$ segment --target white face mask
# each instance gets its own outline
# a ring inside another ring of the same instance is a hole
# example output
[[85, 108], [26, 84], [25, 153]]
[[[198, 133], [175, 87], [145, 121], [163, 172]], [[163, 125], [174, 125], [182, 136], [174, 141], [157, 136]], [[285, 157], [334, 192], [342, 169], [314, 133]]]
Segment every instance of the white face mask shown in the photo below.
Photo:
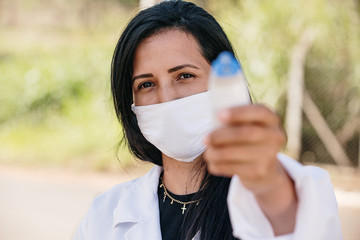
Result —
[[133, 111], [136, 115], [139, 127], [144, 137], [164, 154], [179, 161], [186, 162], [191, 162], [204, 152], [205, 146], [203, 143], [204, 137], [212, 130], [214, 125], [213, 118], [213, 113], [211, 107], [210, 92], [204, 92], [187, 97], [163, 103], [143, 106], [131, 106]]

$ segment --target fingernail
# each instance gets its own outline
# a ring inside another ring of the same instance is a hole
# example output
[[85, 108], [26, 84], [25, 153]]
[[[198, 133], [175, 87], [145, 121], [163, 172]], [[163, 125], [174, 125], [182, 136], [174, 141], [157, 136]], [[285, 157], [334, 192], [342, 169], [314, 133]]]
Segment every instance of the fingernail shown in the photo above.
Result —
[[218, 113], [218, 117], [221, 121], [226, 122], [230, 119], [230, 114], [229, 110], [225, 110], [227, 109], [223, 110], [220, 110]]

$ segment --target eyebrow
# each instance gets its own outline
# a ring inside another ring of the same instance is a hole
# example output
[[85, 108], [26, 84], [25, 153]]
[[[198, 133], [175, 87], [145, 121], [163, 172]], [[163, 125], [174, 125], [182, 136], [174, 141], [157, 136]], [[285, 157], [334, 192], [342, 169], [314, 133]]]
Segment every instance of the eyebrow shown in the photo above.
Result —
[[168, 70], [168, 73], [171, 73], [187, 67], [198, 69], [200, 69], [194, 65], [190, 64], [182, 64], [184, 65], [180, 65], [175, 67]]
[[143, 74], [136, 76], [132, 79], [132, 83], [133, 82], [137, 79], [142, 78], [146, 78], [153, 77], [153, 74]]
[[[196, 66], [191, 64], [183, 64], [169, 69], [168, 72], [169, 73], [171, 73], [187, 67], [193, 68], [196, 69], [200, 69]], [[133, 82], [138, 79], [143, 78], [153, 77], [153, 74], [149, 73], [145, 74], [143, 74], [136, 76], [132, 79], [132, 83]]]

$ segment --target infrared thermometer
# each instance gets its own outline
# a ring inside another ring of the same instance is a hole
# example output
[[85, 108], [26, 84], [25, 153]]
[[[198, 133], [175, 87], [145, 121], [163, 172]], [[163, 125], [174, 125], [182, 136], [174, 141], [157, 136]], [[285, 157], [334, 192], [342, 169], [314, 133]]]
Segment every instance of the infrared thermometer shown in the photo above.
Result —
[[[212, 68], [209, 81], [209, 90], [211, 93], [211, 97], [212, 107], [215, 115], [218, 113], [217, 112], [223, 109], [249, 104], [251, 103], [251, 99], [248, 86], [247, 81], [242, 68], [240, 64], [236, 59], [232, 53], [228, 52], [221, 52], [218, 56], [212, 63]], [[215, 123], [219, 127], [219, 122], [215, 116]]]

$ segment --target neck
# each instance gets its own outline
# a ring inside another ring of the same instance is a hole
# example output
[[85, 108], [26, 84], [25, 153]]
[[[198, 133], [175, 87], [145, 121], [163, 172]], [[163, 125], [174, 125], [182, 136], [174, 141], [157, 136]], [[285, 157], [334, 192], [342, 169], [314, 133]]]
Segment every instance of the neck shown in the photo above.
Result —
[[181, 162], [162, 154], [164, 172], [163, 175], [163, 182], [168, 190], [173, 193], [177, 195], [182, 195], [194, 193], [198, 191], [204, 174], [204, 169], [198, 169], [198, 166], [201, 166], [199, 161], [203, 161], [201, 156], [196, 159], [192, 162], [186, 163], [188, 162]]

